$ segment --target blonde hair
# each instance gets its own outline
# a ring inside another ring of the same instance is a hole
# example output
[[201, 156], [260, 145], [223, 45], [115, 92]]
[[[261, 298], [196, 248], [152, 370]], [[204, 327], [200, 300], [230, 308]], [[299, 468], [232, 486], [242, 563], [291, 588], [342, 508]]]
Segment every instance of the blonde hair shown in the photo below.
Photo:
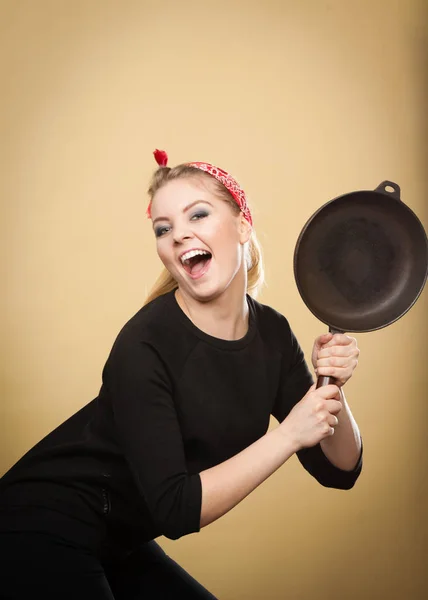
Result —
[[[218, 181], [212, 176], [194, 167], [183, 164], [173, 168], [165, 167], [160, 167], [154, 174], [148, 192], [151, 204], [157, 191], [170, 181], [181, 178], [192, 179], [196, 179], [213, 187], [215, 195], [229, 204], [235, 214], [240, 214], [240, 209], [234, 198], [223, 184]], [[264, 269], [261, 249], [253, 227], [248, 244], [247, 255], [247, 292], [255, 298], [264, 284]], [[171, 291], [179, 286], [168, 270], [164, 268], [154, 285], [145, 301], [144, 306], [158, 297]]]

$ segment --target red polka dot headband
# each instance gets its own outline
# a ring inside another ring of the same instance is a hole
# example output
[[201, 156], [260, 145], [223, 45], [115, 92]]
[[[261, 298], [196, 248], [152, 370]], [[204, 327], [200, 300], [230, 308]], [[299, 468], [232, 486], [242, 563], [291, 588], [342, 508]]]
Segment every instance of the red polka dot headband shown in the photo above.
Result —
[[[225, 171], [209, 163], [203, 162], [191, 162], [185, 164], [188, 166], [193, 167], [209, 174], [226, 187], [238, 205], [246, 220], [252, 225], [252, 218], [250, 210], [247, 204], [246, 196], [244, 191], [233, 177]], [[167, 166], [168, 159], [167, 152], [160, 150], [155, 150], [153, 153], [156, 161], [159, 166], [163, 167]], [[151, 203], [150, 203], [147, 210], [147, 215], [150, 219], [151, 213]]]

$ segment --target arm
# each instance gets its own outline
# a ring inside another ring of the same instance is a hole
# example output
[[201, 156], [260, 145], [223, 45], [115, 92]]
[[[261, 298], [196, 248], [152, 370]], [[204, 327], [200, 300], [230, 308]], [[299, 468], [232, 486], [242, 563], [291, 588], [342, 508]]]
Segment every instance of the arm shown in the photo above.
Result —
[[338, 394], [338, 388], [332, 385], [316, 390], [313, 385], [306, 395], [294, 408], [287, 417], [277, 428], [272, 430], [238, 454], [217, 466], [202, 472], [201, 476], [203, 493], [202, 498], [201, 527], [207, 525], [230, 510], [282, 465], [300, 448], [317, 444], [332, 433], [332, 427], [337, 421], [336, 415], [341, 411], [342, 405], [336, 398]]
[[161, 533], [172, 540], [196, 531], [215, 520], [233, 508], [286, 461], [298, 449], [292, 438], [281, 435], [280, 428], [267, 433], [244, 450], [220, 464], [195, 474], [188, 474], [179, 420], [173, 401], [173, 386], [164, 364], [153, 348], [136, 340], [128, 340], [125, 334], [115, 345], [104, 370], [103, 380], [111, 398], [114, 418], [120, 442], [139, 492], [144, 499], [152, 519]]
[[359, 351], [355, 338], [342, 334], [333, 335], [329, 333], [321, 336], [315, 340], [312, 356], [312, 362], [317, 375], [333, 377], [340, 390], [340, 398], [343, 408], [338, 416], [338, 423], [336, 427], [334, 436], [321, 442], [321, 447], [324, 453], [331, 463], [340, 468], [348, 471], [353, 470], [358, 463], [361, 455], [362, 447], [361, 436], [356, 422], [344, 395], [343, 387], [350, 378], [358, 363]]
[[[358, 427], [349, 408], [342, 387], [330, 386], [315, 390], [301, 350], [291, 330], [291, 357], [284, 372], [284, 382], [281, 392], [281, 400], [276, 408], [276, 415], [281, 424], [240, 453], [223, 463], [201, 473], [202, 487], [202, 504], [201, 527], [205, 526], [230, 510], [282, 465], [296, 452], [300, 462], [324, 486], [348, 489], [353, 486], [361, 470], [362, 462], [362, 445]], [[349, 379], [356, 365], [359, 352], [354, 339], [344, 336], [339, 339], [344, 346], [341, 350], [337, 350], [338, 338], [334, 338], [330, 346], [322, 346], [334, 337], [330, 334], [318, 338], [320, 349], [324, 348], [318, 368], [322, 373], [335, 376], [341, 385]], [[332, 362], [341, 362], [340, 370], [331, 366]], [[339, 361], [337, 355], [343, 357]]]
[[340, 395], [343, 408], [338, 416], [338, 423], [335, 427], [334, 435], [326, 439], [321, 441], [321, 447], [323, 452], [332, 464], [341, 469], [347, 471], [351, 471], [355, 469], [358, 464], [361, 455], [362, 447], [362, 442], [358, 427], [348, 405], [342, 388], [340, 388]]
[[[362, 447], [358, 429], [346, 401], [344, 401], [340, 412], [336, 414], [337, 420], [331, 435], [325, 438], [314, 446], [302, 446], [296, 453], [299, 460], [304, 468], [320, 483], [324, 486], [339, 489], [349, 489], [353, 487], [362, 469]], [[290, 412], [299, 402], [313, 382], [302, 351], [292, 331], [289, 329], [289, 343], [284, 346], [290, 348], [289, 354], [284, 353], [282, 379], [274, 409], [273, 414], [280, 422], [287, 418]], [[333, 338], [330, 333], [317, 339], [315, 343], [312, 358], [317, 374], [332, 375], [331, 356], [338, 351], [331, 348], [324, 348], [321, 359], [326, 362], [317, 364], [319, 350]], [[356, 364], [356, 360], [346, 371], [342, 376], [349, 378]], [[337, 399], [344, 400], [343, 392], [337, 388]], [[337, 366], [333, 375], [338, 376]]]
[[[291, 418], [231, 458], [200, 473], [191, 474], [187, 471], [182, 437], [178, 417], [174, 406], [172, 385], [166, 367], [153, 348], [135, 340], [129, 340], [125, 336], [113, 349], [103, 375], [106, 391], [110, 398], [120, 446], [128, 463], [139, 492], [145, 502], [152, 520], [159, 532], [172, 539], [197, 531], [229, 511], [283, 464], [301, 445], [298, 433], [299, 428]], [[330, 428], [326, 422], [331, 415], [328, 411], [319, 418], [314, 418], [309, 425], [316, 442], [329, 434]], [[311, 396], [312, 407], [321, 399], [338, 394], [336, 386], [327, 386]], [[340, 411], [340, 402], [333, 400], [335, 408]], [[298, 420], [308, 421], [304, 414]], [[316, 417], [316, 410], [310, 413]]]
[[271, 475], [293, 455], [296, 449], [291, 439], [286, 439], [280, 430], [277, 428], [267, 433], [258, 440], [236, 455], [220, 464], [201, 472], [202, 494], [201, 527], [206, 526], [226, 513], [234, 507]]
[[138, 491], [145, 504], [148, 515], [157, 534], [173, 539], [198, 531], [200, 527], [201, 491], [200, 475], [187, 472], [183, 442], [177, 414], [173, 399], [173, 383], [162, 360], [151, 346], [140, 341], [132, 331], [125, 330], [118, 336], [103, 371], [103, 389], [111, 408], [117, 442], [126, 461]]

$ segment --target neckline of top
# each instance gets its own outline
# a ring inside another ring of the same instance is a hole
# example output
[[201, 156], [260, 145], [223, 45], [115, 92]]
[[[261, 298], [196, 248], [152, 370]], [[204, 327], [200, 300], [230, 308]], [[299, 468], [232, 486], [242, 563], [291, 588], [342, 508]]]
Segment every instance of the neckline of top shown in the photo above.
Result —
[[164, 295], [168, 306], [183, 324], [190, 331], [199, 338], [208, 343], [222, 349], [235, 350], [246, 347], [252, 340], [257, 330], [256, 323], [256, 316], [252, 298], [246, 293], [247, 302], [249, 310], [248, 329], [246, 333], [242, 338], [235, 340], [228, 340], [210, 335], [198, 328], [184, 312], [175, 298], [175, 289]]

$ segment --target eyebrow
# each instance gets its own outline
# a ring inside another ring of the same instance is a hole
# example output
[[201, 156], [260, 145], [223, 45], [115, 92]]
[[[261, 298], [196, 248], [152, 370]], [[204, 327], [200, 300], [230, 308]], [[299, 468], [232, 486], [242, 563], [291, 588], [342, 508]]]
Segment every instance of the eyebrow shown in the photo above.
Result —
[[[183, 213], [187, 212], [189, 210], [194, 206], [197, 204], [202, 203], [212, 206], [213, 205], [209, 202], [204, 200], [196, 200], [188, 205], [183, 209]], [[154, 218], [152, 225], [153, 225], [158, 221], [166, 221], [169, 219], [166, 217], [162, 217], [162, 216], [155, 219]]]

